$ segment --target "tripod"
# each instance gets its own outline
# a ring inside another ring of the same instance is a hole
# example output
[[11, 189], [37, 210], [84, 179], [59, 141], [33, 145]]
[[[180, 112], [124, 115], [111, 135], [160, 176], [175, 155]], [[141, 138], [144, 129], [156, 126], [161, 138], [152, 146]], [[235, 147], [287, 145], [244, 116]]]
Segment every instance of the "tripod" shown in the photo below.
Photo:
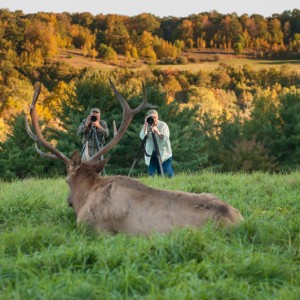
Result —
[[155, 133], [154, 132], [153, 133], [151, 127], [153, 126], [148, 125], [147, 132], [147, 136], [146, 134], [142, 141], [142, 142], [138, 150], [135, 158], [131, 168], [129, 172], [128, 177], [130, 177], [134, 167], [136, 163], [140, 157], [142, 153], [145, 153], [146, 156], [151, 157], [151, 155], [147, 154], [145, 150], [145, 145], [149, 134], [151, 133], [154, 145], [155, 152], [156, 154], [160, 169], [162, 177], [164, 177], [164, 173], [162, 165], [162, 161], [161, 158], [157, 141]]

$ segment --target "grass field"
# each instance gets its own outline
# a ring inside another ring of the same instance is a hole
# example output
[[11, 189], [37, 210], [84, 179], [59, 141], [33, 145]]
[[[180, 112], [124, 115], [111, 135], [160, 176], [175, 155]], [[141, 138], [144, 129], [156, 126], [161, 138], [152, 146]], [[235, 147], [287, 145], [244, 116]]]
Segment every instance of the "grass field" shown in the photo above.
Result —
[[[120, 55], [118, 57], [118, 62], [114, 64], [105, 63], [105, 62], [99, 59], [95, 59], [94, 61], [87, 57], [83, 57], [81, 51], [75, 49], [73, 50], [60, 50], [59, 54], [54, 59], [54, 61], [64, 62], [70, 65], [76, 69], [81, 69], [85, 67], [91, 67], [100, 69], [104, 71], [110, 71], [117, 67], [123, 68], [128, 67], [134, 70], [140, 70], [150, 68], [155, 68], [173, 70], [183, 70], [193, 72], [197, 72], [200, 70], [209, 72], [214, 70], [219, 67], [220, 63], [224, 63], [233, 67], [239, 68], [245, 65], [250, 65], [255, 70], [274, 68], [279, 69], [283, 66], [288, 66], [289, 71], [294, 71], [300, 73], [300, 60], [272, 60], [254, 59], [244, 55], [237, 57], [230, 53], [224, 52], [217, 53], [213, 52], [202, 52], [192, 51], [183, 53], [182, 56], [193, 58], [196, 62], [183, 65], [162, 65], [156, 64], [148, 66], [144, 61], [140, 60], [131, 66], [126, 65], [124, 56]], [[215, 59], [216, 55], [218, 56], [218, 60]]]
[[77, 227], [74, 213], [66, 204], [67, 187], [64, 179], [31, 179], [9, 183], [0, 182], [0, 299], [156, 299], [269, 299], [296, 300], [300, 298], [300, 173], [274, 175], [258, 173], [252, 175], [240, 174], [216, 174], [207, 172], [196, 174], [179, 174], [174, 179], [148, 178], [139, 178], [142, 182], [153, 187], [194, 192], [212, 192], [240, 210], [246, 219], [234, 228], [219, 230], [212, 223], [200, 229], [178, 229], [167, 235], [155, 234], [149, 237], [136, 236], [96, 234], [85, 227]]

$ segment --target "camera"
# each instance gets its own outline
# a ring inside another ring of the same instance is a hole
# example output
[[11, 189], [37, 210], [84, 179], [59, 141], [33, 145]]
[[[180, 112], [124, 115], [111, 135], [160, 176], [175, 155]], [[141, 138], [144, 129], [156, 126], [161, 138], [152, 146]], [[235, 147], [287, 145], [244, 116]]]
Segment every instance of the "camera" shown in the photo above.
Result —
[[92, 115], [90, 119], [91, 119], [91, 122], [96, 122], [97, 121], [97, 117], [94, 115]]
[[146, 119], [148, 124], [151, 126], [154, 124], [154, 118], [152, 116], [148, 116], [150, 117], [146, 117], [148, 118]]

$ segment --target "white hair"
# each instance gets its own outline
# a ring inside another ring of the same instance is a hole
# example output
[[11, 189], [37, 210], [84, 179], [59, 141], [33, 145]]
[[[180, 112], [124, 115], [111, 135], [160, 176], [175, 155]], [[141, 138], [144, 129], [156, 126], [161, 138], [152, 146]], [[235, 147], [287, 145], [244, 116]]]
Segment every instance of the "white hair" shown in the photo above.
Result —
[[158, 115], [158, 112], [156, 110], [152, 109], [151, 111], [150, 109], [147, 113], [147, 116], [149, 116], [153, 114]]

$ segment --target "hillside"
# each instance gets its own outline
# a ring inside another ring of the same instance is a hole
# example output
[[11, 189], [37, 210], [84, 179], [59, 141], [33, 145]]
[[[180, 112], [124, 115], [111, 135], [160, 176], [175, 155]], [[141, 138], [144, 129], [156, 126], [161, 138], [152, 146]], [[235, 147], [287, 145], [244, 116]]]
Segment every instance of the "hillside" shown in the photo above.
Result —
[[123, 55], [118, 55], [118, 61], [115, 63], [110, 63], [98, 58], [93, 60], [89, 57], [84, 57], [81, 50], [75, 49], [70, 50], [66, 49], [60, 49], [58, 54], [53, 58], [52, 62], [63, 62], [68, 64], [77, 69], [81, 69], [85, 67], [91, 67], [105, 71], [109, 71], [117, 67], [125, 68], [126, 67], [136, 70], [144, 69], [155, 66], [155, 68], [163, 69], [184, 70], [195, 72], [199, 70], [211, 71], [219, 67], [220, 63], [229, 65], [235, 67], [241, 67], [245, 65], [250, 65], [255, 70], [272, 68], [279, 69], [283, 66], [287, 65], [290, 71], [295, 71], [300, 73], [300, 60], [277, 60], [255, 59], [252, 55], [247, 54], [236, 56], [230, 51], [204, 50], [206, 51], [192, 50], [182, 52], [181, 57], [185, 57], [189, 63], [185, 64], [153, 64], [149, 65], [145, 60], [139, 59], [132, 64], [128, 65]]

